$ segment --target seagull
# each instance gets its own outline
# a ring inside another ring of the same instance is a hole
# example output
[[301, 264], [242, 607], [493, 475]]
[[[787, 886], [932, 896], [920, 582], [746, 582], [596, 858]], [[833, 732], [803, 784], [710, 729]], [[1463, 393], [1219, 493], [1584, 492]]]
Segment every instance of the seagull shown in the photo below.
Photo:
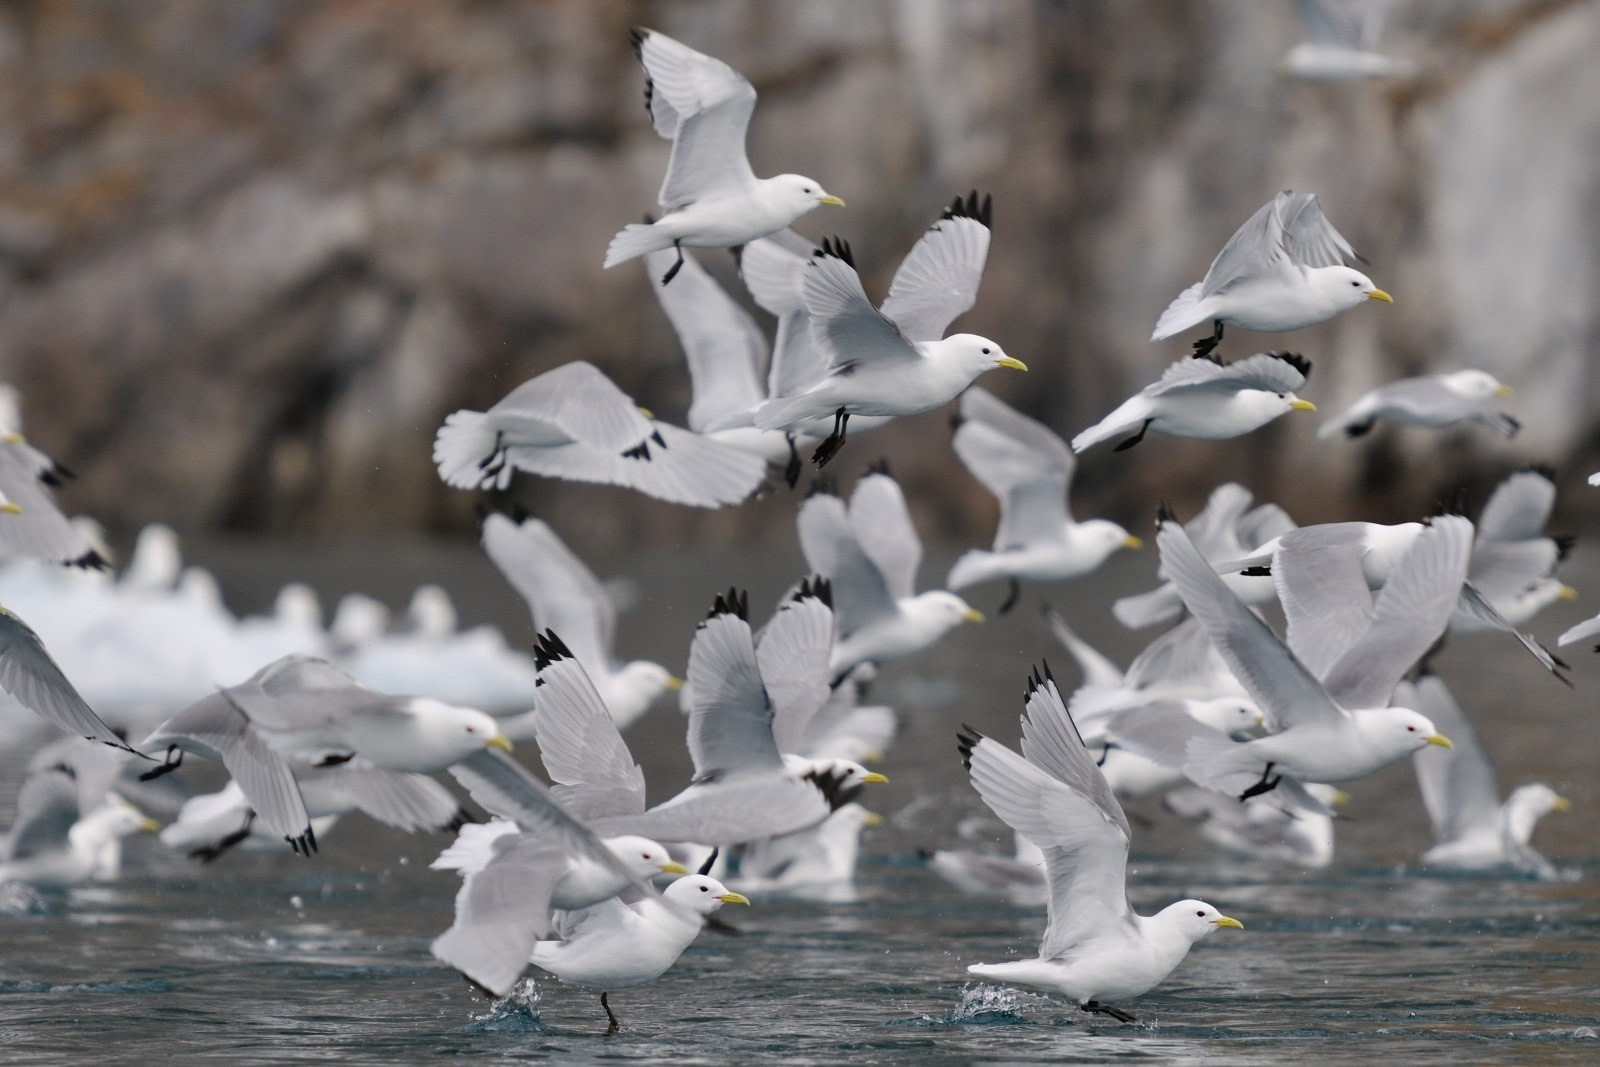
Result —
[[541, 940], [534, 944], [530, 962], [569, 983], [601, 989], [601, 1003], [609, 1019], [609, 1032], [618, 1032], [620, 1025], [608, 1002], [609, 991], [646, 984], [667, 971], [705, 925], [705, 920], [726, 904], [750, 905], [749, 899], [713, 878], [698, 873], [673, 881], [658, 899], [645, 898], [628, 904], [614, 897], [564, 918], [561, 940]]
[[18, 794], [16, 816], [8, 836], [0, 841], [0, 883], [17, 882], [46, 886], [66, 886], [115, 876], [120, 856], [119, 839], [139, 831], [155, 831], [157, 824], [114, 792], [101, 792], [99, 799], [85, 801], [76, 775], [68, 767], [56, 765], [34, 772], [24, 781]]
[[1076, 523], [1068, 510], [1066, 499], [1076, 464], [1075, 455], [1060, 438], [1037, 421], [1023, 416], [975, 384], [962, 393], [959, 406], [961, 420], [954, 434], [953, 446], [966, 467], [1000, 500], [1000, 520], [992, 551], [969, 550], [958, 559], [945, 583], [952, 592], [980, 582], [1001, 578], [1009, 580], [1010, 593], [998, 612], [1006, 614], [1020, 596], [1020, 579], [1044, 581], [1072, 579], [1095, 570], [1120, 548], [1138, 549], [1143, 543], [1116, 523], [1098, 518]]
[[942, 879], [962, 892], [974, 896], [997, 897], [1016, 907], [1038, 907], [1049, 902], [1050, 889], [1045, 870], [1045, 857], [1040, 848], [1021, 834], [1014, 832], [1014, 847], [1012, 855], [968, 850], [937, 850], [925, 854], [926, 865]]
[[1412, 63], [1383, 55], [1376, 50], [1383, 22], [1394, 0], [1297, 0], [1308, 39], [1290, 48], [1281, 61], [1282, 72], [1303, 80], [1336, 81], [1364, 78], [1403, 77], [1414, 73]]
[[802, 292], [815, 343], [831, 363], [828, 374], [799, 394], [771, 399], [756, 410], [755, 424], [762, 429], [802, 430], [815, 420], [833, 418], [832, 430], [811, 456], [816, 467], [825, 466], [843, 445], [851, 415], [898, 416], [924, 413], [949, 402], [984, 372], [1000, 367], [1026, 371], [1026, 364], [1007, 355], [996, 342], [974, 334], [943, 335], [950, 322], [973, 306], [989, 243], [990, 201], [973, 195], [964, 202], [958, 199], [902, 265], [880, 311], [867, 298], [846, 243], [827, 240], [816, 250], [803, 277]]
[[1571, 803], [1541, 782], [1520, 786], [1501, 805], [1492, 763], [1467, 719], [1442, 679], [1424, 670], [1414, 683], [1402, 683], [1396, 697], [1418, 708], [1451, 734], [1456, 745], [1448, 752], [1418, 751], [1412, 760], [1437, 843], [1421, 857], [1425, 866], [1480, 870], [1506, 866], [1548, 881], [1558, 876], [1554, 866], [1528, 844], [1538, 819], [1552, 811], [1568, 811]]
[[[526, 515], [515, 519], [493, 512], [484, 518], [480, 535], [488, 557], [529, 605], [535, 626], [558, 633], [598, 690], [603, 704], [620, 730], [638, 719], [663, 691], [680, 689], [682, 682], [661, 665], [640, 659], [617, 666], [614, 655], [617, 610], [601, 582], [544, 521]], [[512, 736], [523, 731], [520, 717], [505, 724]]]
[[959, 736], [961, 754], [979, 794], [997, 816], [1044, 851], [1049, 888], [1048, 923], [1036, 958], [997, 964], [972, 964], [967, 970], [982, 977], [1035, 987], [1070, 997], [1086, 1012], [1105, 1014], [1122, 1022], [1136, 1022], [1132, 1015], [1101, 1000], [1122, 1000], [1143, 994], [1164, 980], [1184, 959], [1192, 945], [1220, 927], [1242, 929], [1242, 924], [1201, 900], [1183, 899], [1148, 917], [1136, 914], [1127, 899], [1126, 878], [1131, 832], [1125, 814], [1084, 745], [1051, 677], [1036, 670], [1030, 678], [1023, 721], [1023, 756], [967, 726]]
[[800, 541], [809, 568], [831, 581], [838, 637], [833, 650], [831, 667], [837, 679], [859, 662], [881, 663], [907, 657], [929, 647], [962, 622], [981, 622], [984, 617], [956, 594], [941, 590], [914, 594], [915, 574], [923, 552], [899, 486], [885, 469], [867, 473], [857, 484], [847, 509], [843, 500], [827, 492], [815, 492], [802, 505], [797, 519]]
[[1312, 366], [1303, 357], [1289, 353], [1262, 353], [1231, 364], [1200, 354], [1171, 364], [1158, 381], [1144, 388], [1095, 425], [1073, 437], [1071, 450], [1080, 453], [1099, 442], [1132, 430], [1134, 435], [1120, 442], [1113, 450], [1122, 451], [1137, 445], [1151, 429], [1174, 436], [1211, 440], [1229, 439], [1250, 432], [1290, 411], [1316, 411], [1315, 405], [1294, 395], [1303, 386]]
[[862, 830], [883, 824], [883, 817], [852, 801], [833, 811], [824, 821], [811, 829], [750, 844], [741, 850], [738, 879], [732, 887], [751, 895], [779, 895], [844, 903], [857, 899], [854, 882]]
[[1318, 439], [1329, 439], [1342, 433], [1352, 438], [1367, 434], [1377, 422], [1382, 421], [1403, 425], [1438, 429], [1469, 421], [1482, 423], [1508, 439], [1520, 430], [1521, 423], [1513, 417], [1490, 409], [1491, 399], [1510, 396], [1513, 390], [1485, 372], [1471, 369], [1447, 373], [1402, 379], [1376, 388], [1363, 395], [1343, 414], [1324, 423], [1318, 430]]
[[558, 637], [547, 630], [535, 644], [543, 681], [536, 713], [536, 737], [557, 800], [599, 835], [639, 834], [664, 842], [706, 842], [722, 845], [744, 844], [814, 827], [855, 794], [859, 785], [887, 780], [854, 762], [785, 759], [775, 741], [773, 698], [763, 683], [761, 664], [746, 617], [747, 599], [732, 591], [719, 597], [692, 642], [686, 690], [689, 694], [688, 743], [695, 773], [688, 788], [647, 810], [643, 777], [587, 676]]
[[634, 49], [647, 74], [645, 105], [657, 133], [673, 145], [658, 200], [665, 214], [653, 223], [628, 225], [612, 239], [604, 261], [605, 269], [658, 249], [676, 249], [681, 257], [663, 276], [662, 285], [671, 282], [682, 262], [682, 247], [734, 247], [781, 229], [820, 205], [845, 206], [841, 199], [830, 194], [815, 180], [791, 173], [758, 180], [745, 155], [745, 135], [757, 94], [747, 80], [726, 64], [650, 29], [634, 28], [631, 35]]
[[1159, 521], [1158, 543], [1164, 563], [1185, 602], [1276, 732], [1240, 743], [1187, 717], [1155, 707], [1118, 715], [1109, 733], [1113, 741], [1168, 766], [1180, 766], [1196, 784], [1245, 799], [1287, 786], [1291, 803], [1317, 811], [1327, 811], [1300, 783], [1345, 781], [1367, 775], [1429, 744], [1449, 747], [1450, 742], [1423, 713], [1389, 704], [1399, 679], [1439, 638], [1458, 599], [1471, 548], [1472, 524], [1460, 516], [1437, 516], [1404, 557], [1375, 601], [1359, 573], [1329, 573], [1312, 554], [1301, 567], [1286, 561], [1277, 578], [1289, 623], [1289, 645], [1231, 593], [1165, 508]]
[[62, 730], [131, 753], [137, 752], [92, 710], [58, 666], [40, 638], [20, 617], [0, 607], [0, 686], [17, 701]]
[[1196, 355], [1207, 355], [1222, 338], [1224, 324], [1262, 332], [1286, 332], [1321, 323], [1370, 299], [1393, 303], [1392, 296], [1375, 286], [1367, 276], [1343, 264], [1357, 256], [1349, 244], [1325, 219], [1314, 195], [1284, 190], [1260, 209], [1227, 241], [1202, 280], [1182, 292], [1161, 315], [1151, 339], [1161, 340], [1210, 320], [1213, 324], [1212, 336], [1195, 343]]
[[506, 489], [516, 469], [562, 479], [624, 486], [673, 503], [710, 508], [742, 502], [758, 490], [767, 464], [759, 457], [645, 416], [633, 401], [592, 364], [577, 360], [527, 380], [486, 412], [462, 409], [447, 416], [435, 437], [432, 456], [442, 480], [454, 487]]
[[[1255, 796], [1243, 803], [1199, 787], [1191, 786], [1168, 793], [1163, 799], [1164, 806], [1179, 817], [1199, 822], [1199, 834], [1228, 853], [1251, 859], [1262, 859], [1309, 869], [1324, 869], [1332, 863], [1335, 849], [1334, 816], [1322, 812], [1286, 807], [1271, 796]], [[1306, 787], [1313, 797], [1331, 809], [1348, 798], [1333, 786], [1311, 783]]]
[[[1295, 528], [1295, 523], [1278, 505], [1267, 503], [1251, 508], [1253, 495], [1239, 483], [1228, 482], [1214, 488], [1204, 508], [1184, 526], [1194, 544], [1207, 559], [1218, 563], [1242, 557], [1258, 546]], [[1112, 614], [1125, 626], [1134, 630], [1175, 619], [1184, 611], [1183, 601], [1170, 581], [1164, 581], [1157, 588], [1146, 593], [1120, 598], [1112, 604]], [[1224, 575], [1224, 581], [1246, 604], [1257, 605], [1273, 601], [1277, 595], [1270, 576]]]
[[19, 395], [13, 386], [0, 383], [0, 558], [25, 558], [101, 570], [109, 563], [90, 538], [62, 514], [54, 499], [53, 489], [74, 476], [69, 470], [31, 445], [23, 435]]
[[336, 666], [312, 657], [288, 656], [267, 665], [242, 684], [218, 690], [163, 722], [145, 741], [145, 747], [166, 752], [166, 761], [142, 777], [153, 778], [177, 769], [186, 752], [221, 761], [242, 790], [256, 814], [270, 831], [288, 840], [294, 850], [308, 855], [317, 848], [308, 810], [289, 761], [292, 755], [335, 766], [359, 757], [365, 764], [420, 774], [436, 773], [487, 747], [509, 750], [510, 744], [487, 713], [425, 698], [387, 696], [361, 686]]

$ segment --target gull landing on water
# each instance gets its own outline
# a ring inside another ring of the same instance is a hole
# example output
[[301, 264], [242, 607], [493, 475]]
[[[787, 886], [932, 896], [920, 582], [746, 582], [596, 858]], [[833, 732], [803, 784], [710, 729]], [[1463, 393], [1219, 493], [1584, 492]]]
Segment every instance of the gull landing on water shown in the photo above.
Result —
[[842, 199], [827, 193], [817, 181], [794, 173], [756, 179], [745, 153], [745, 136], [757, 95], [748, 81], [726, 64], [652, 30], [636, 28], [631, 32], [635, 51], [647, 74], [646, 105], [656, 132], [673, 143], [667, 173], [657, 198], [665, 214], [652, 224], [630, 224], [613, 238], [604, 261], [605, 269], [660, 249], [677, 249], [680, 258], [664, 273], [662, 284], [670, 283], [683, 263], [682, 247], [732, 247], [774, 233], [820, 205], [844, 206]]
[[1224, 324], [1261, 332], [1286, 332], [1321, 323], [1370, 299], [1393, 303], [1391, 295], [1376, 287], [1368, 277], [1344, 264], [1357, 257], [1349, 243], [1326, 221], [1314, 195], [1284, 190], [1247, 220], [1220, 251], [1202, 280], [1182, 292], [1161, 315], [1151, 339], [1159, 341], [1210, 320], [1214, 334], [1195, 343], [1196, 355], [1208, 355], [1222, 339]]

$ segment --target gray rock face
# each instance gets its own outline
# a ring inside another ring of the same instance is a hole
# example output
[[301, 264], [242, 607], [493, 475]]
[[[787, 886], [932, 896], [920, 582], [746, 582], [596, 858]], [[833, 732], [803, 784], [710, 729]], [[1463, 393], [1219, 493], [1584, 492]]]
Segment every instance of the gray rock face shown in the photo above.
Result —
[[[30, 434], [81, 474], [67, 502], [118, 526], [160, 519], [194, 530], [369, 532], [395, 527], [468, 530], [472, 501], [434, 478], [428, 446], [447, 411], [490, 404], [525, 378], [576, 357], [593, 360], [657, 415], [680, 419], [689, 399], [680, 353], [637, 264], [599, 268], [612, 232], [652, 209], [667, 155], [641, 108], [643, 77], [627, 45], [633, 5], [589, 0], [404, 5], [268, 0], [123, 5], [77, 2], [0, 7], [0, 375], [23, 388]], [[976, 187], [994, 192], [997, 233], [978, 307], [959, 325], [994, 336], [1034, 368], [1026, 379], [985, 383], [1070, 437], [1187, 350], [1187, 340], [1147, 341], [1157, 314], [1203, 270], [1231, 231], [1280, 187], [1313, 190], [1395, 300], [1293, 335], [1228, 335], [1225, 355], [1292, 347], [1317, 365], [1307, 397], [1330, 409], [1385, 379], [1478, 365], [1518, 388], [1510, 408], [1528, 427], [1511, 446], [1468, 433], [1442, 439], [1408, 431], [1320, 448], [1302, 415], [1235, 443], [1157, 442], [1083, 463], [1084, 506], [1141, 518], [1158, 495], [1197, 502], [1214, 481], [1238, 476], [1308, 520], [1364, 507], [1415, 513], [1445, 481], [1491, 479], [1519, 461], [1557, 461], [1571, 481], [1595, 464], [1573, 451], [1592, 436], [1596, 394], [1588, 356], [1600, 335], [1600, 167], [1600, 6], [1554, 0], [1421, 0], [1397, 7], [1384, 47], [1420, 67], [1409, 81], [1306, 85], [1283, 80], [1274, 65], [1302, 33], [1291, 6], [1247, 0], [1158, 4], [842, 0], [758, 5], [723, 2], [650, 8], [658, 29], [733, 63], [761, 93], [749, 147], [757, 172], [805, 171], [850, 202], [803, 219], [804, 233], [849, 238], [870, 292], [881, 295], [899, 258], [952, 195]], [[991, 505], [954, 463], [940, 419], [929, 415], [852, 444], [859, 463], [887, 452], [929, 524], [979, 537]], [[620, 530], [614, 508], [585, 507], [607, 490], [536, 482], [516, 490], [540, 510], [564, 509], [591, 536], [735, 537], [788, 524], [792, 508], [773, 503], [710, 516], [641, 501]], [[736, 287], [729, 256], [702, 258]]]

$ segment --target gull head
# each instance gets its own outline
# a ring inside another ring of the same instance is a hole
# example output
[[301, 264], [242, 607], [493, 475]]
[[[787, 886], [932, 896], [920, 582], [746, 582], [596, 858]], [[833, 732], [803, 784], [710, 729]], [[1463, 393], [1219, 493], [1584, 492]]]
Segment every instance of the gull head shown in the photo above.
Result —
[[1245, 734], [1264, 723], [1265, 717], [1260, 707], [1250, 700], [1234, 697], [1184, 701], [1185, 709], [1190, 716], [1207, 725], [1232, 735]]
[[1341, 310], [1357, 307], [1369, 299], [1393, 304], [1393, 298], [1374, 284], [1367, 276], [1351, 268], [1337, 265], [1311, 269], [1311, 284]]
[[1449, 739], [1439, 732], [1430, 719], [1416, 711], [1401, 706], [1376, 709], [1365, 709], [1352, 713], [1370, 745], [1395, 753], [1396, 758], [1431, 745], [1447, 748], [1453, 747]]
[[770, 196], [794, 212], [796, 218], [822, 205], [841, 207], [845, 206], [844, 200], [830, 194], [814, 179], [795, 174], [782, 174], [766, 180], [765, 184]]
[[1486, 372], [1469, 369], [1442, 375], [1440, 381], [1446, 388], [1463, 397], [1474, 399], [1484, 399], [1510, 396], [1514, 391]]
[[942, 358], [969, 375], [969, 381], [992, 369], [1005, 368], [1023, 371], [1029, 369], [1023, 362], [1007, 355], [998, 344], [982, 336], [970, 334], [954, 334], [937, 343]]
[[664, 691], [676, 691], [682, 688], [682, 681], [661, 665], [652, 661], [636, 660], [629, 662], [617, 671], [611, 686], [613, 694], [625, 694], [630, 699], [619, 701], [626, 704], [635, 700], [646, 706]]
[[739, 904], [748, 906], [751, 902], [744, 895], [730, 891], [719, 881], [708, 876], [696, 874], [677, 879], [663, 891], [663, 896], [673, 903], [703, 915], [709, 915], [720, 909], [723, 904]]
[[1507, 807], [1525, 808], [1535, 819], [1551, 812], [1565, 812], [1572, 808], [1571, 802], [1543, 783], [1532, 783], [1518, 787], [1507, 800]]
[[843, 758], [814, 759], [787, 753], [782, 756], [786, 768], [791, 774], [801, 777], [818, 777], [834, 780], [840, 792], [848, 793], [867, 784], [885, 784], [890, 780], [881, 773], [871, 771], [857, 761]]
[[69, 841], [92, 844], [119, 839], [138, 832], [154, 832], [160, 828], [156, 822], [115, 792], [107, 794], [103, 803], [91, 813], [82, 819], [68, 831]]
[[1172, 930], [1192, 943], [1197, 942], [1219, 928], [1243, 929], [1243, 924], [1231, 917], [1224, 915], [1210, 904], [1196, 899], [1185, 899], [1171, 904], [1152, 917], [1151, 921]]
[[605, 847], [612, 852], [634, 877], [645, 880], [660, 874], [688, 875], [689, 871], [680, 863], [673, 859], [666, 848], [654, 840], [636, 835], [623, 835], [603, 840]]
[[511, 743], [501, 732], [495, 719], [483, 711], [449, 704], [430, 698], [417, 697], [405, 702], [402, 709], [410, 718], [407, 728], [398, 728], [390, 715], [354, 715], [345, 729], [357, 754], [387, 768], [425, 774], [437, 772], [489, 747], [511, 751]]
[[1116, 523], [1102, 519], [1090, 519], [1076, 525], [1074, 537], [1094, 560], [1097, 566], [1118, 549], [1140, 549], [1143, 542]]
[[1239, 429], [1240, 433], [1262, 426], [1292, 411], [1316, 411], [1315, 404], [1300, 398], [1292, 392], [1276, 392], [1254, 389], [1240, 389], [1231, 407], [1241, 423], [1249, 423], [1248, 429]]

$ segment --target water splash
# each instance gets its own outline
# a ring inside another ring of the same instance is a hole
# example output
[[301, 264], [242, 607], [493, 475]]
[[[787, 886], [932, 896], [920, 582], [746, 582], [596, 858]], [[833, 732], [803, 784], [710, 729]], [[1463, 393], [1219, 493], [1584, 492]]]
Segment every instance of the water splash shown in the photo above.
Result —
[[519, 981], [505, 997], [493, 1001], [488, 1011], [481, 1015], [475, 1016], [470, 1024], [459, 1028], [457, 1032], [492, 1032], [537, 1033], [545, 1032], [537, 1008], [540, 997], [535, 981], [530, 977]]
[[998, 985], [968, 983], [964, 985], [957, 1005], [941, 1015], [920, 1017], [912, 1024], [936, 1026], [979, 1026], [1028, 1024], [1025, 1012], [1042, 1010], [1054, 1013], [1058, 1005], [1048, 997]]

